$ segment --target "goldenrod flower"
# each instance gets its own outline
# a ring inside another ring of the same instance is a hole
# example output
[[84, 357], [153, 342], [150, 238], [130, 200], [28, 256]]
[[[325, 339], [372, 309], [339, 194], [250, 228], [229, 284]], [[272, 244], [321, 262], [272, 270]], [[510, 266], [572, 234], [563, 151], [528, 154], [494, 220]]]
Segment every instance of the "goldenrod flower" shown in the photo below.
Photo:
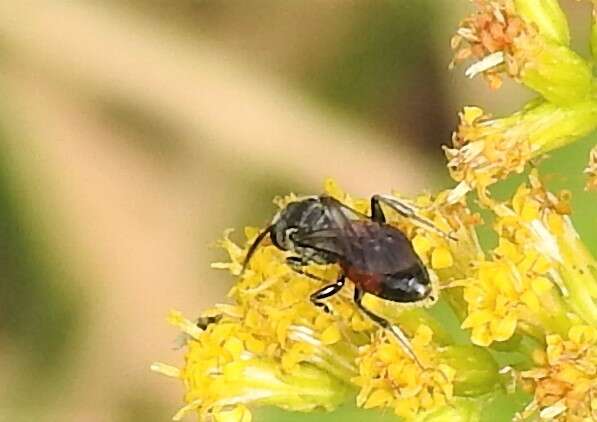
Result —
[[[420, 306], [431, 306], [434, 302], [403, 306], [368, 295], [364, 303], [370, 309], [402, 327], [410, 337], [416, 360], [407, 354], [390, 333], [381, 331], [359, 312], [353, 303], [351, 285], [329, 300], [332, 315], [321, 312], [309, 302], [309, 296], [318, 286], [316, 281], [296, 273], [286, 265], [285, 254], [273, 245], [263, 244], [255, 253], [244, 274], [230, 291], [234, 305], [219, 305], [203, 314], [211, 322], [205, 326], [194, 324], [174, 312], [169, 320], [187, 334], [186, 364], [180, 369], [158, 364], [154, 369], [184, 380], [187, 405], [177, 414], [176, 419], [190, 411], [223, 420], [250, 420], [249, 406], [274, 405], [291, 410], [331, 409], [351, 397], [363, 408], [388, 407], [407, 419], [423, 418], [444, 414], [454, 399], [462, 405], [463, 416], [470, 408], [462, 397], [479, 397], [492, 391], [500, 381], [498, 365], [484, 349], [455, 345], [443, 326]], [[494, 203], [492, 209], [496, 216], [495, 227], [500, 242], [488, 256], [480, 248], [474, 228], [482, 220], [469, 210], [463, 197], [454, 200], [449, 189], [435, 196], [422, 195], [409, 201], [420, 216], [434, 223], [438, 231], [428, 230], [391, 212], [387, 214], [389, 224], [396, 224], [412, 241], [422, 260], [427, 264], [438, 288], [462, 320], [463, 329], [471, 328], [471, 341], [481, 347], [507, 340], [517, 331], [538, 341], [550, 335], [563, 336], [582, 322], [597, 324], [595, 282], [592, 270], [595, 264], [576, 236], [568, 218], [570, 211], [568, 195], [555, 196], [545, 190], [534, 171], [528, 183], [519, 188], [509, 203]], [[231, 262], [213, 265], [238, 275], [247, 250], [257, 233], [257, 229], [247, 228], [245, 245], [240, 246], [231, 241], [227, 232], [221, 244], [228, 252]], [[326, 185], [327, 193], [367, 213], [367, 201], [349, 197], [329, 180]], [[338, 267], [310, 265], [308, 271], [330, 280], [337, 278]], [[441, 232], [453, 233], [459, 241], [449, 241]], [[294, 198], [290, 196], [277, 201], [282, 207]]]
[[523, 371], [520, 375], [523, 380], [532, 380], [534, 389], [534, 399], [521, 414], [519, 418], [529, 418], [538, 416], [544, 420], [565, 421], [582, 421], [597, 420], [597, 330], [594, 326], [576, 325], [570, 329], [566, 336], [554, 334], [546, 336], [546, 347], [544, 352], [538, 356], [538, 367], [527, 371]]
[[537, 173], [532, 172], [529, 185], [521, 185], [509, 204], [496, 204], [493, 209], [497, 216], [495, 227], [500, 241], [491, 259], [477, 263], [477, 272], [465, 288], [464, 297], [468, 304], [468, 314], [462, 328], [472, 328], [471, 340], [476, 344], [486, 346], [495, 341], [504, 341], [510, 338], [518, 327], [528, 334], [537, 337], [544, 337], [545, 329], [564, 334], [573, 322], [568, 315], [571, 310], [587, 322], [597, 324], [596, 281], [590, 274], [595, 263], [579, 240], [567, 216], [571, 212], [566, 193], [559, 198], [545, 190], [539, 181]]
[[[284, 332], [273, 333], [265, 326], [263, 330], [252, 325], [257, 322], [246, 314], [241, 319], [242, 308], [221, 305], [213, 311], [221, 312], [221, 320], [202, 329], [175, 312], [171, 314], [170, 320], [187, 334], [185, 365], [180, 369], [164, 364], [155, 364], [151, 367], [156, 371], [182, 380], [186, 388], [185, 399], [187, 403], [172, 419], [179, 420], [187, 413], [197, 411], [201, 421], [212, 415], [216, 420], [250, 421], [249, 405], [276, 405], [283, 408], [298, 411], [307, 411], [317, 408], [332, 409], [345, 400], [350, 389], [342, 379], [355, 375], [354, 355], [350, 361], [342, 362], [342, 352], [327, 346], [340, 340], [340, 334], [335, 339], [315, 337], [313, 331], [301, 326], [288, 326]], [[283, 346], [273, 337], [282, 337]]]
[[597, 146], [594, 146], [590, 153], [589, 162], [587, 167], [584, 171], [588, 178], [586, 185], [586, 189], [590, 191], [597, 191]]
[[354, 378], [354, 382], [361, 387], [357, 400], [357, 405], [367, 408], [384, 407], [393, 408], [396, 414], [410, 420], [420, 413], [444, 406], [453, 396], [453, 387], [452, 383], [455, 373], [454, 369], [445, 364], [440, 363], [431, 343], [432, 330], [422, 324], [416, 332], [412, 342], [415, 353], [424, 366], [435, 369], [425, 370], [420, 367], [406, 355], [397, 344], [388, 341], [386, 336], [375, 338], [372, 343], [361, 347], [359, 359], [359, 376]]
[[507, 117], [493, 119], [477, 107], [466, 107], [460, 115], [460, 123], [452, 138], [453, 148], [444, 147], [451, 176], [461, 184], [454, 190], [453, 197], [461, 197], [469, 191], [476, 189], [481, 201], [490, 204], [487, 187], [513, 173], [521, 173], [529, 161], [542, 155], [576, 140], [595, 129], [597, 125], [597, 102], [585, 101], [565, 107], [560, 107], [550, 103], [538, 101], [530, 104], [522, 110]]
[[591, 69], [587, 62], [569, 48], [569, 33], [566, 19], [556, 0], [500, 0], [496, 1], [484, 0], [476, 0], [478, 9], [472, 16], [462, 21], [452, 41], [456, 61], [474, 57], [477, 61], [467, 69], [466, 76], [473, 77], [480, 73], [484, 75], [494, 89], [501, 85], [501, 74], [505, 73], [536, 91], [549, 101], [561, 105], [568, 105], [588, 98], [591, 92], [592, 80]]
[[515, 58], [515, 39], [523, 37], [528, 38], [535, 34], [535, 29], [527, 24], [517, 15], [513, 1], [500, 1], [496, 2], [482, 1], [477, 1], [476, 5], [478, 9], [473, 15], [461, 21], [456, 34], [451, 41], [451, 46], [455, 50], [454, 61], [458, 61], [473, 58], [478, 61], [467, 70], [467, 76], [473, 77], [480, 72], [484, 75], [492, 88], [496, 89], [501, 86], [502, 81], [499, 75], [500, 71], [506, 71], [512, 76], [518, 75], [521, 66], [511, 58]]

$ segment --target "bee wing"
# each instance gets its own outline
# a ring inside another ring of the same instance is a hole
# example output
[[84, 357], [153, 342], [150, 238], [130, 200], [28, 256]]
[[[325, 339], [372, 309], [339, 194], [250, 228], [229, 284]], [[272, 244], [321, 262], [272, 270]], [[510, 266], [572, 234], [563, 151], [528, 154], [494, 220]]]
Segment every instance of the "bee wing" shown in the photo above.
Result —
[[343, 219], [350, 223], [351, 220], [366, 219], [370, 219], [369, 216], [351, 207], [330, 196], [324, 195], [320, 195], [320, 202], [325, 205], [327, 209], [331, 211], [338, 212], [342, 215]]
[[341, 236], [341, 232], [335, 228], [328, 228], [309, 232], [296, 232], [294, 235], [294, 240], [297, 245], [337, 256], [339, 258], [345, 256], [345, 251], [343, 246], [339, 239]]
[[354, 220], [369, 219], [368, 216], [342, 203], [334, 198], [327, 196], [321, 196], [320, 200], [324, 206], [330, 222], [338, 232], [337, 240], [344, 252], [344, 256], [350, 259], [351, 261], [366, 262], [363, 249], [360, 245], [359, 239], [359, 235], [354, 229], [353, 224]]
[[[345, 205], [333, 198], [325, 196], [321, 198], [331, 222], [338, 231], [338, 242], [344, 251], [344, 256], [354, 265], [366, 272], [377, 273], [392, 273], [402, 270], [413, 263], [418, 262], [418, 258], [403, 233], [392, 227], [381, 226], [374, 228], [370, 228], [354, 224], [355, 220], [371, 219], [369, 217]], [[358, 233], [355, 227], [359, 228]]]

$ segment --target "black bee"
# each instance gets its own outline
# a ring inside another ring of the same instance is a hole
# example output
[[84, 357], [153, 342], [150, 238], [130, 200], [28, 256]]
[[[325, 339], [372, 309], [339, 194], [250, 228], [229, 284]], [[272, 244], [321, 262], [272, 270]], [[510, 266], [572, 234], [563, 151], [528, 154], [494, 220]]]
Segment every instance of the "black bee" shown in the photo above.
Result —
[[411, 243], [399, 229], [386, 223], [386, 219], [381, 204], [387, 205], [405, 217], [413, 219], [431, 229], [439, 231], [432, 223], [416, 215], [412, 209], [393, 197], [374, 195], [371, 199], [371, 216], [365, 215], [326, 195], [305, 198], [290, 203], [275, 216], [270, 226], [260, 233], [249, 249], [243, 266], [244, 270], [259, 245], [266, 236], [270, 237], [272, 243], [278, 248], [293, 253], [287, 259], [287, 263], [297, 272], [319, 280], [316, 276], [305, 272], [302, 268], [310, 263], [325, 264], [338, 264], [342, 270], [337, 280], [312, 293], [310, 297], [312, 303], [328, 312], [328, 307], [322, 300], [331, 297], [342, 289], [348, 277], [355, 285], [354, 300], [358, 307], [371, 319], [385, 329], [391, 329], [413, 359], [417, 360], [402, 332], [387, 321], [364, 307], [362, 301], [365, 292], [393, 302], [410, 303], [432, 298], [432, 284], [426, 268], [415, 252]]

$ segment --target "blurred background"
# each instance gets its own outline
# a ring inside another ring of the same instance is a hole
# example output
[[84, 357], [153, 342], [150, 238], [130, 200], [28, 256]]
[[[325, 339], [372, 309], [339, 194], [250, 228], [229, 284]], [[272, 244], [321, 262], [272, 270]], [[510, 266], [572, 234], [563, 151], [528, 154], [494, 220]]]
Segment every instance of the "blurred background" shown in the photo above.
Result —
[[[0, 1], [0, 421], [166, 421], [181, 404], [181, 385], [148, 371], [154, 360], [181, 364], [181, 352], [172, 350], [177, 332], [164, 321], [168, 310], [175, 307], [191, 317], [210, 304], [222, 300], [233, 279], [208, 267], [210, 262], [226, 258], [213, 245], [225, 228], [267, 224], [273, 213], [272, 197], [290, 192], [312, 194], [320, 192], [324, 178], [331, 175], [349, 192], [363, 196], [396, 189], [406, 194], [449, 186], [440, 145], [448, 143], [460, 108], [466, 104], [480, 105], [497, 115], [513, 111], [532, 95], [511, 83], [492, 94], [481, 80], [464, 80], [462, 68], [448, 72], [450, 36], [469, 5], [465, 0], [373, 1], [167, 0]], [[581, 173], [591, 142], [583, 142], [555, 154], [544, 165], [553, 185], [570, 187], [575, 194], [575, 221], [583, 234], [595, 235]], [[584, 34], [589, 28], [590, 5], [565, 0], [578, 50], [587, 53]]]

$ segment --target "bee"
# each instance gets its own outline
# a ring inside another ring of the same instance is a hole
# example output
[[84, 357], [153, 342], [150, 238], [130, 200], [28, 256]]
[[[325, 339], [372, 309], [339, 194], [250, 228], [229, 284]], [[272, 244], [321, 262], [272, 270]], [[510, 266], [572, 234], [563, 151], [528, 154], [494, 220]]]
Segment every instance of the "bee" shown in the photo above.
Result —
[[454, 238], [438, 229], [429, 221], [417, 215], [413, 209], [401, 201], [391, 196], [375, 195], [371, 197], [371, 216], [364, 214], [327, 195], [306, 197], [290, 203], [274, 217], [271, 224], [259, 234], [249, 248], [243, 266], [244, 271], [261, 242], [268, 236], [275, 247], [290, 253], [285, 262], [298, 273], [322, 281], [322, 279], [305, 271], [304, 267], [311, 263], [339, 265], [341, 271], [335, 282], [326, 281], [325, 285], [310, 295], [311, 303], [327, 312], [331, 312], [324, 300], [338, 293], [349, 279], [354, 285], [354, 302], [365, 315], [384, 329], [391, 330], [410, 357], [420, 365], [406, 337], [400, 329], [365, 307], [362, 302], [365, 293], [394, 302], [413, 303], [428, 299], [434, 301], [432, 284], [428, 271], [404, 233], [394, 226], [387, 224], [382, 204], [386, 205], [401, 215], [454, 240]]

